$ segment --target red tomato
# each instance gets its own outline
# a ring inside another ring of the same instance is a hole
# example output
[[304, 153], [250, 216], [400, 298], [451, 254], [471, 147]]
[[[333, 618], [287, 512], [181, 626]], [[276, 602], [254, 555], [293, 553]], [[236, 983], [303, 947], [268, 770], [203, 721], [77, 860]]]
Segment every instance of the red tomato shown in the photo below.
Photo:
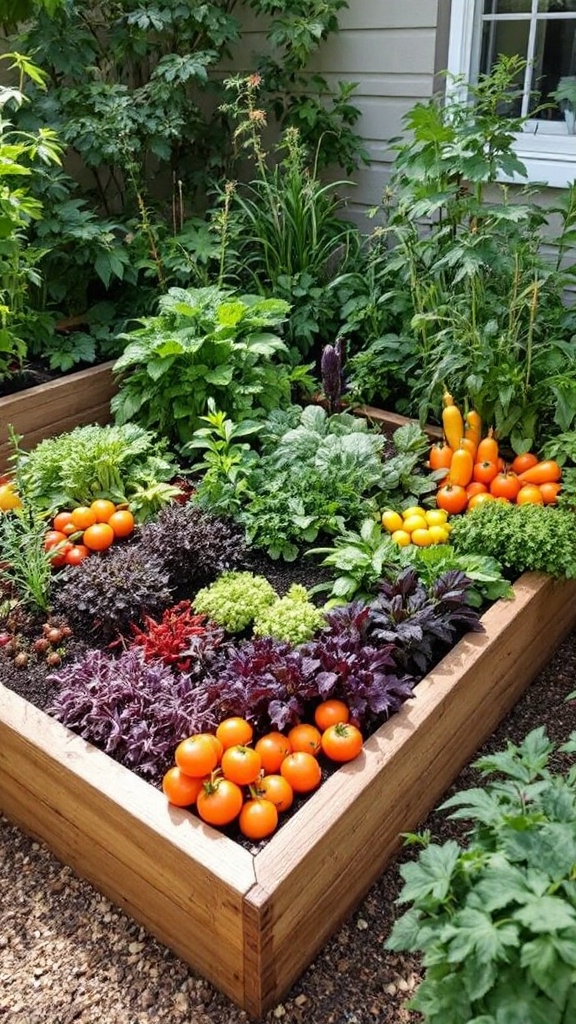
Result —
[[274, 773], [278, 771], [283, 760], [292, 750], [291, 743], [285, 735], [279, 732], [269, 732], [260, 738], [256, 743], [254, 749], [260, 754], [262, 767], [266, 773]]
[[194, 804], [203, 785], [203, 779], [189, 776], [182, 772], [180, 768], [174, 766], [167, 771], [164, 776], [162, 782], [162, 788], [170, 803], [176, 806], [182, 807], [186, 807]]
[[247, 720], [239, 716], [231, 716], [220, 722], [216, 730], [216, 736], [221, 743], [224, 749], [236, 745], [246, 745], [252, 740], [253, 734], [253, 727]]
[[466, 507], [468, 500], [468, 496], [464, 487], [457, 485], [448, 483], [440, 487], [436, 495], [436, 503], [438, 507], [452, 514], [456, 514], [463, 511]]
[[65, 564], [70, 565], [79, 565], [83, 560], [89, 556], [90, 552], [88, 548], [84, 545], [78, 544], [72, 544], [65, 553], [64, 560]]
[[274, 832], [278, 824], [278, 811], [274, 803], [265, 798], [257, 797], [245, 802], [240, 811], [239, 820], [239, 827], [242, 834], [252, 839], [258, 840], [266, 837]]
[[363, 746], [363, 738], [359, 729], [353, 725], [342, 723], [328, 727], [322, 734], [322, 750], [330, 759], [339, 762], [347, 762], [352, 760], [360, 754]]
[[65, 563], [65, 558], [68, 550], [72, 546], [65, 534], [60, 531], [52, 530], [47, 532], [44, 539], [44, 550], [47, 552], [53, 552], [50, 557], [50, 561], [53, 568], [61, 568]]
[[224, 750], [221, 760], [221, 767], [224, 777], [240, 785], [248, 785], [256, 781], [260, 774], [262, 766], [260, 754], [255, 750], [242, 745], [235, 745]]
[[487, 460], [475, 463], [473, 470], [473, 480], [488, 485], [495, 478], [498, 473], [498, 463]]
[[59, 513], [54, 517], [52, 525], [55, 531], [64, 532], [65, 528], [72, 525], [73, 529], [76, 529], [71, 522], [72, 517], [71, 512], [65, 511]]
[[322, 732], [331, 725], [348, 722], [350, 718], [350, 710], [345, 702], [337, 699], [330, 699], [323, 702], [317, 706], [314, 712], [315, 723]]
[[295, 751], [286, 757], [282, 763], [280, 770], [281, 775], [287, 780], [294, 792], [299, 793], [309, 792], [317, 788], [321, 781], [321, 769], [317, 760], [312, 754], [302, 751]]
[[321, 733], [316, 727], [307, 723], [299, 723], [289, 730], [288, 735], [288, 739], [291, 745], [293, 751], [305, 751], [315, 756], [321, 751]]
[[202, 820], [211, 825], [221, 826], [231, 823], [239, 814], [243, 804], [243, 792], [237, 784], [225, 778], [219, 777], [204, 782], [196, 801], [197, 812]]
[[199, 733], [186, 738], [178, 744], [175, 753], [175, 760], [177, 765], [184, 773], [193, 777], [203, 777], [209, 775], [218, 764], [218, 753], [211, 735], [207, 733]]

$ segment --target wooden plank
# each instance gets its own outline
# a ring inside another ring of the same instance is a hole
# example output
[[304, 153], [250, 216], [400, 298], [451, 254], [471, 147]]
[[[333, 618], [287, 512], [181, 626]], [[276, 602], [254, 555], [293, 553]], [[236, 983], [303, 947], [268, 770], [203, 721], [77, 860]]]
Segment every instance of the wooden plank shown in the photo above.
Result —
[[8, 438], [8, 429], [10, 425], [22, 439], [22, 447], [29, 450], [45, 438], [72, 429], [76, 426], [95, 422], [105, 424], [111, 420], [110, 401], [117, 390], [113, 378], [112, 361], [18, 393], [0, 398], [0, 472], [7, 468], [11, 448]]
[[162, 793], [3, 687], [0, 692], [0, 809], [25, 830], [46, 842], [57, 856], [71, 866], [238, 1003], [243, 1001], [244, 977], [243, 898], [255, 881], [253, 858], [247, 851], [184, 810], [170, 807]]

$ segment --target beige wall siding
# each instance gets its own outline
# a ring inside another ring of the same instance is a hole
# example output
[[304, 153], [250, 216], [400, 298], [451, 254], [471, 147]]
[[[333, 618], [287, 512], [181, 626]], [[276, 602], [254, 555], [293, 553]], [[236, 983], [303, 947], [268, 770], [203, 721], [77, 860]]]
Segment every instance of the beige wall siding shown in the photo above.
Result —
[[[353, 101], [362, 114], [357, 130], [364, 140], [371, 160], [370, 167], [362, 168], [354, 175], [355, 186], [350, 195], [350, 215], [360, 223], [365, 221], [365, 211], [379, 202], [386, 183], [393, 154], [387, 141], [401, 132], [403, 116], [417, 100], [428, 98], [434, 90], [438, 56], [437, 27], [447, 0], [349, 0], [349, 8], [339, 13], [340, 31], [321, 47], [310, 68], [311, 72], [320, 72], [333, 87], [341, 80], [358, 82]], [[253, 54], [266, 48], [263, 23], [251, 14], [245, 24], [241, 49], [233, 55], [233, 66], [249, 70], [254, 66]]]

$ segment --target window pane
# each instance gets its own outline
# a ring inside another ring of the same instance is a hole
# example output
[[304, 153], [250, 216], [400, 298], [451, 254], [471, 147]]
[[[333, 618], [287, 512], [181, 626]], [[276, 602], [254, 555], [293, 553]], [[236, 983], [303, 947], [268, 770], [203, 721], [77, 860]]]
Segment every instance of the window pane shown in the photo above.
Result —
[[544, 120], [560, 121], [564, 120], [564, 115], [558, 104], [549, 95], [557, 89], [561, 78], [576, 76], [576, 19], [538, 21], [532, 83], [532, 92], [530, 108], [531, 112], [539, 105], [545, 103], [552, 104], [551, 108], [535, 114], [537, 118]]
[[[527, 59], [530, 24], [528, 20], [517, 21], [487, 22], [483, 23], [480, 70], [483, 73], [489, 73], [501, 55], [510, 56], [519, 55]], [[507, 107], [506, 111], [502, 111], [503, 116], [520, 116], [522, 112], [522, 96], [517, 96]], [[524, 86], [524, 71], [518, 74], [515, 84], [515, 90], [522, 91]]]
[[540, 13], [576, 13], [576, 0], [540, 0], [538, 5]]
[[484, 15], [519, 13], [530, 13], [532, 8], [532, 4], [531, 0], [485, 0], [484, 7]]

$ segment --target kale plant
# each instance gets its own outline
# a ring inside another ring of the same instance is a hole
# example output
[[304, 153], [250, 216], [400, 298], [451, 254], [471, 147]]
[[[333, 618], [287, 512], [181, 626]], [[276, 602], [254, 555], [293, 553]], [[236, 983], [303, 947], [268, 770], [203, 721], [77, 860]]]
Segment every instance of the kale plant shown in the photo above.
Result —
[[494, 558], [514, 575], [531, 570], [544, 572], [556, 577], [576, 578], [576, 531], [574, 527], [574, 511], [532, 504], [516, 505], [497, 502], [486, 502], [463, 516], [454, 517], [451, 540], [457, 552], [481, 554]]
[[194, 608], [197, 613], [207, 615], [215, 622], [231, 633], [243, 632], [263, 610], [274, 602], [277, 596], [271, 584], [262, 576], [256, 576], [248, 572], [225, 572], [209, 587], [201, 589], [194, 598]]
[[427, 589], [419, 579], [414, 569], [410, 568], [403, 571], [394, 582], [381, 582], [378, 596], [370, 604], [370, 622], [369, 635], [372, 641], [393, 645], [398, 664], [406, 671], [421, 679], [439, 659], [441, 653], [453, 645], [460, 631], [483, 631], [478, 611], [470, 606], [468, 599], [470, 581], [462, 572], [450, 571], [442, 575]]
[[412, 694], [415, 680], [407, 673], [398, 669], [393, 644], [375, 644], [369, 635], [370, 608], [362, 602], [356, 601], [326, 614], [327, 625], [318, 637], [300, 648], [301, 654], [318, 666], [315, 675], [315, 682], [319, 699], [339, 698], [347, 703], [354, 717], [369, 725], [376, 725], [396, 711]]
[[56, 610], [64, 613], [74, 627], [85, 634], [95, 634], [107, 643], [119, 634], [128, 634], [133, 624], [142, 625], [146, 616], [159, 614], [173, 602], [168, 572], [160, 558], [148, 554], [137, 543], [124, 546], [115, 546], [100, 555], [91, 557], [78, 566], [65, 569], [62, 584], [55, 593], [54, 603]]
[[123, 652], [117, 659], [100, 650], [90, 650], [79, 660], [68, 664], [49, 678], [59, 689], [48, 712], [61, 722], [129, 768], [152, 780], [159, 780], [172, 761], [175, 747], [184, 738], [197, 731], [203, 731], [216, 724], [207, 710], [204, 694], [193, 685], [189, 676], [174, 672], [160, 661], [147, 662], [142, 651], [134, 649]]
[[258, 730], [267, 731], [272, 727], [281, 731], [301, 721], [312, 702], [317, 701], [319, 694], [315, 676], [317, 662], [301, 653], [287, 642], [265, 637], [246, 642], [232, 649], [228, 657], [219, 667], [218, 671], [206, 679], [204, 685], [211, 712], [217, 721], [231, 715], [241, 715], [253, 723]]
[[[390, 949], [424, 953], [425, 976], [410, 1004], [428, 1024], [569, 1024], [576, 1019], [576, 890], [573, 877], [576, 860], [576, 771], [573, 765], [565, 775], [551, 773], [549, 765], [558, 748], [541, 727], [528, 734], [519, 746], [509, 743], [506, 750], [480, 758], [474, 765], [482, 774], [482, 786], [457, 793], [443, 804], [443, 808], [455, 808], [450, 817], [472, 822], [467, 844], [461, 848], [453, 839], [439, 846], [427, 836], [408, 837], [424, 845], [417, 859], [400, 867], [404, 883], [398, 902], [411, 904], [410, 909], [397, 921], [385, 946]], [[576, 753], [576, 733], [559, 751]]]
[[203, 587], [215, 580], [221, 572], [241, 568], [245, 564], [246, 552], [242, 530], [231, 521], [217, 517], [201, 509], [193, 501], [182, 504], [173, 503], [161, 510], [156, 519], [145, 524], [139, 532], [138, 544], [144, 555], [160, 558], [168, 573], [171, 587], [176, 588], [184, 586], [190, 591]]

